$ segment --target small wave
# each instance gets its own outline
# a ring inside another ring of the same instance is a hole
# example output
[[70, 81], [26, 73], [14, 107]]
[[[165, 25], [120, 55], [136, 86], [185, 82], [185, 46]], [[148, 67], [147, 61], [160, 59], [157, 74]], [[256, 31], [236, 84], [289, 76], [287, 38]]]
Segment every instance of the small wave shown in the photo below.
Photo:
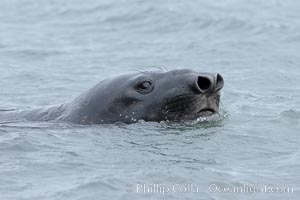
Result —
[[227, 31], [227, 30], [231, 31], [239, 29], [242, 30], [250, 30], [254, 28], [253, 25], [248, 22], [241, 19], [233, 18], [209, 18], [205, 20], [202, 19], [200, 22], [202, 21], [203, 24], [206, 24], [205, 28], [212, 27], [213, 27], [221, 31]]
[[12, 111], [16, 111], [18, 109], [0, 109], [0, 112], [7, 112]]
[[2, 52], [9, 56], [12, 55], [15, 57], [20, 57], [28, 59], [28, 57], [33, 58], [39, 59], [44, 58], [51, 56], [58, 56], [64, 54], [68, 54], [68, 52], [63, 51], [59, 50], [35, 49], [31, 48], [33, 49], [26, 49], [8, 50]]
[[39, 150], [38, 145], [32, 141], [27, 140], [25, 139], [21, 136], [19, 135], [17, 135], [9, 139], [2, 140], [0, 144], [0, 149], [2, 153], [5, 152], [35, 152]]
[[218, 126], [227, 118], [228, 114], [225, 110], [222, 110], [216, 114], [210, 116], [204, 117], [200, 117], [194, 120], [189, 122], [185, 122], [185, 124], [190, 125], [208, 125], [210, 127]]
[[289, 109], [284, 111], [283, 111], [279, 114], [279, 118], [283, 119], [292, 120], [299, 120], [300, 118], [300, 111], [298, 111], [294, 109]]
[[224, 121], [228, 116], [228, 115], [227, 111], [223, 110], [222, 109], [219, 113], [206, 117], [200, 117], [194, 120], [185, 121], [179, 122], [174, 122], [166, 121], [168, 122], [163, 122], [159, 125], [165, 126], [166, 129], [171, 129], [175, 130], [186, 131], [204, 128], [211, 128], [218, 127], [222, 127], [224, 123]]
[[[90, 179], [82, 183], [76, 184], [73, 185], [73, 188], [68, 188], [68, 190], [64, 192], [77, 192], [79, 191], [84, 193], [87, 192], [99, 191], [108, 191], [106, 190], [113, 191], [118, 191], [121, 189], [116, 186], [120, 184], [120, 188], [121, 187], [120, 181], [116, 179], [112, 179], [100, 180], [96, 179]], [[61, 195], [63, 192], [62, 192], [59, 192], [58, 195]]]

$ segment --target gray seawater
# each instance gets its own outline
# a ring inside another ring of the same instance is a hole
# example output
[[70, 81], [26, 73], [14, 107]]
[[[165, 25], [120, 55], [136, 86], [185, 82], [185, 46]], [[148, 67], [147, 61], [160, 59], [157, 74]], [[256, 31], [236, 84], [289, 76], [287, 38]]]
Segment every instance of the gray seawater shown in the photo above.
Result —
[[139, 199], [299, 199], [300, 195], [300, 53], [300, 0], [270, 0], [266, 1], [254, 0], [193, 1], [127, 0], [112, 1], [106, 0], [0, 0], [0, 110], [23, 109], [54, 105], [69, 101], [104, 78], [139, 70], [146, 70], [154, 66], [168, 69], [189, 68], [200, 71], [221, 73], [226, 81], [221, 97], [222, 105], [221, 118], [210, 122], [181, 124], [148, 123], [82, 126], [62, 123], [0, 121], [0, 199], [7, 200], [46, 200]]

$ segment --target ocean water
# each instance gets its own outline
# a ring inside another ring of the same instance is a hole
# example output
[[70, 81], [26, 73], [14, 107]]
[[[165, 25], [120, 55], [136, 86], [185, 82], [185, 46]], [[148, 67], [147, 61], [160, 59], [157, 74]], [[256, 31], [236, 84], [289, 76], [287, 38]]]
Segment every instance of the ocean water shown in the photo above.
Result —
[[63, 123], [0, 121], [0, 200], [46, 200], [145, 199], [300, 199], [300, 193], [300, 11], [300, 1], [294, 0], [281, 1], [277, 0], [225, 0], [221, 1], [151, 0], [122, 0], [118, 1], [100, 0], [0, 0], [0, 110], [27, 109], [60, 104], [71, 100], [104, 78], [139, 70], [148, 70], [154, 66], [168, 69], [190, 68], [200, 72], [217, 72], [223, 75], [225, 82], [221, 98], [221, 117], [214, 121], [198, 123], [156, 123], [150, 122], [127, 125], [120, 124], [83, 126]]

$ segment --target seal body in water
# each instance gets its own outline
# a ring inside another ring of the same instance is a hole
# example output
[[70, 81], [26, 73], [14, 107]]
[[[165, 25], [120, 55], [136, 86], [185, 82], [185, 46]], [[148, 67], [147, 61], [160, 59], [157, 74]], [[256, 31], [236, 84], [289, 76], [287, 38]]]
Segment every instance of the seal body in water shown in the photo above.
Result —
[[96, 124], [122, 122], [125, 123], [133, 123], [139, 120], [160, 122], [161, 121], [175, 121], [192, 120], [197, 118], [211, 115], [219, 111], [220, 91], [224, 84], [223, 77], [219, 74], [201, 73], [186, 69], [181, 70], [174, 70], [166, 72], [143, 72], [124, 75], [104, 80], [69, 103], [58, 106], [45, 109], [36, 109], [28, 111], [10, 112], [6, 112], [0, 116], [1, 118], [8, 116], [15, 119], [22, 118], [29, 120], [40, 121], [63, 121], [81, 124]]

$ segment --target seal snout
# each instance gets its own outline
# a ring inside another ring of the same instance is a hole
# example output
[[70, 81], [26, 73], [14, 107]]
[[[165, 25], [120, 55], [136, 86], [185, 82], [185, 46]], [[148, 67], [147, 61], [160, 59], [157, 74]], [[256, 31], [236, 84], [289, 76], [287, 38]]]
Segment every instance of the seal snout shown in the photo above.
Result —
[[224, 85], [224, 81], [222, 76], [219, 74], [214, 75], [208, 74], [204, 74], [206, 75], [199, 75], [197, 78], [195, 86], [197, 91], [197, 92], [202, 93], [200, 94], [207, 93], [216, 92], [222, 89]]
[[215, 90], [218, 91], [222, 89], [224, 85], [224, 81], [223, 77], [219, 74], [217, 74], [216, 77], [215, 86]]

